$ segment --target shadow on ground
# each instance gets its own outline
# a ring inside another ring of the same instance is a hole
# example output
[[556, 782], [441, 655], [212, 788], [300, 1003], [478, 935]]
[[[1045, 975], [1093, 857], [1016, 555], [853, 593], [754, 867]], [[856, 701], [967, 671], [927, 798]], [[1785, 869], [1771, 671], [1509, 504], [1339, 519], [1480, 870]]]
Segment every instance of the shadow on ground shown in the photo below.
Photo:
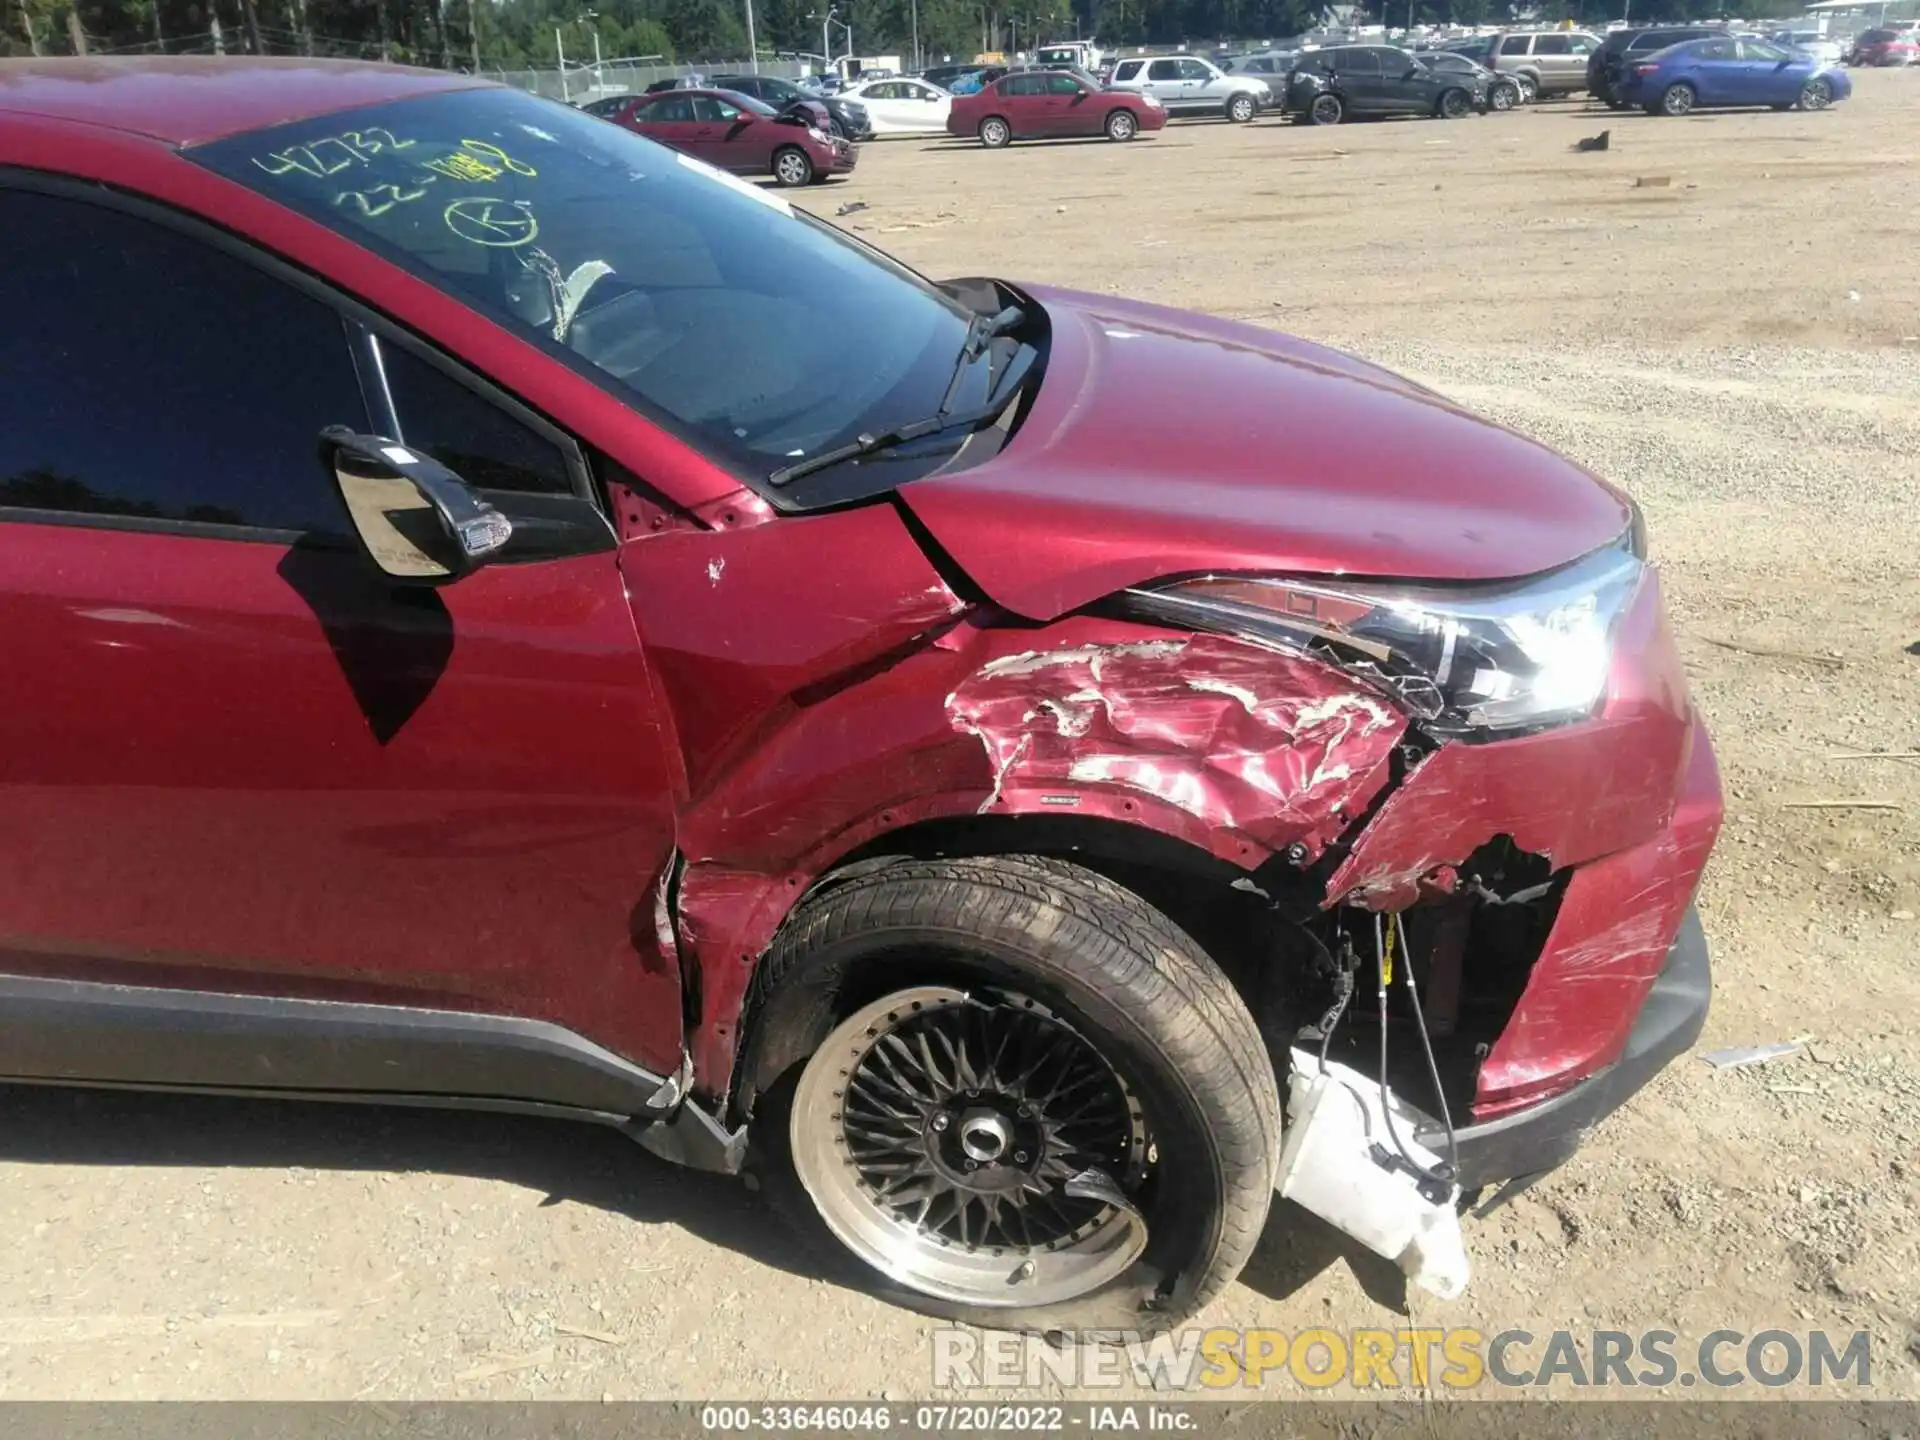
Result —
[[[656, 1158], [617, 1132], [585, 1124], [471, 1112], [0, 1085], [0, 1163], [272, 1169], [293, 1167], [351, 1172], [424, 1172], [503, 1181], [544, 1195], [543, 1206], [572, 1201], [651, 1225], [668, 1224], [774, 1268], [807, 1278], [846, 1283], [846, 1272], [811, 1255], [738, 1180], [679, 1168]], [[1329, 1225], [1287, 1201], [1276, 1201], [1264, 1233], [1241, 1279], [1257, 1293], [1280, 1300], [1306, 1289], [1336, 1264], [1346, 1263], [1368, 1295], [1383, 1307], [1405, 1314], [1404, 1278], [1393, 1264], [1354, 1245]]]
[[648, 1224], [668, 1224], [771, 1266], [810, 1278], [824, 1278], [738, 1180], [679, 1168], [653, 1156], [620, 1133], [588, 1124], [469, 1112], [0, 1085], [0, 1163], [272, 1169], [289, 1167], [354, 1172], [424, 1172], [503, 1181], [544, 1195], [543, 1206], [572, 1201]]

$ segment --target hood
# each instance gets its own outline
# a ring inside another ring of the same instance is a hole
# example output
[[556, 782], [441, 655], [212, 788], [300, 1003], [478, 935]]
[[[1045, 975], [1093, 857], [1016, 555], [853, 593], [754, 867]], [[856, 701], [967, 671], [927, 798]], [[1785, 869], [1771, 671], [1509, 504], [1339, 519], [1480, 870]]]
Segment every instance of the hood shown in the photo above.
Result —
[[1051, 619], [1127, 587], [1163, 577], [1203, 572], [1302, 573], [1464, 582], [1514, 578], [1555, 568], [1611, 542], [1631, 524], [1626, 498], [1552, 450], [1460, 409], [1427, 389], [1366, 362], [1264, 329], [1106, 297], [1028, 286], [1051, 320], [1051, 348], [1043, 381], [1024, 423], [996, 457], [971, 469], [917, 480], [897, 492], [932, 537], [991, 600], [1030, 619]]

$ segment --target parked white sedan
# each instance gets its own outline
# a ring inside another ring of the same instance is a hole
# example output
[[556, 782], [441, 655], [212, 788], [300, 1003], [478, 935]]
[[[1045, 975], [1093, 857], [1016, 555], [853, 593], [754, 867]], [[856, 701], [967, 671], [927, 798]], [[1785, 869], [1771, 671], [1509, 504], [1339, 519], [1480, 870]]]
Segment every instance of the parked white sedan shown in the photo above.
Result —
[[928, 82], [910, 78], [863, 81], [846, 89], [843, 96], [865, 106], [875, 134], [945, 133], [952, 97], [950, 93]]

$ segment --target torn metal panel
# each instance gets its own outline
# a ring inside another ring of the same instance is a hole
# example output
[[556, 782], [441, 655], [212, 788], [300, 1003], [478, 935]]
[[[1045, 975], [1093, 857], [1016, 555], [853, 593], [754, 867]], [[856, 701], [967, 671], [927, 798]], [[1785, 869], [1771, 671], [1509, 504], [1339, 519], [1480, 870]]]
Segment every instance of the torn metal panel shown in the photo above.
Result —
[[1245, 862], [1248, 838], [1268, 852], [1299, 842], [1316, 855], [1364, 810], [1387, 779], [1387, 762], [1407, 723], [1404, 716], [1336, 670], [1313, 660], [1267, 652], [1220, 636], [1185, 636], [1102, 641], [1001, 655], [967, 677], [946, 700], [953, 725], [979, 739], [994, 778], [981, 810], [1009, 809], [1036, 795], [1087, 790], [1146, 797], [1198, 821], [1216, 853]]
[[1617, 1058], [1673, 943], [1720, 828], [1723, 810], [1717, 765], [1704, 728], [1693, 730], [1684, 786], [1670, 824], [1649, 841], [1577, 868], [1569, 882], [1551, 933], [1511, 1019], [1481, 1067], [1474, 1111], [1476, 1119], [1490, 1119], [1556, 1094]]
[[1324, 665], [1253, 649], [1224, 638], [1179, 635], [1128, 622], [1079, 618], [1050, 628], [1040, 649], [1031, 630], [960, 623], [890, 652], [851, 683], [768, 706], [753, 743], [714, 768], [681, 815], [679, 841], [690, 862], [680, 882], [680, 940], [701, 966], [704, 989], [691, 1043], [702, 1088], [716, 1094], [728, 1084], [741, 1004], [755, 963], [791, 905], [824, 870], [875, 837], [931, 819], [1066, 813], [1152, 829], [1251, 869], [1297, 841], [1317, 851], [1367, 806], [1386, 780], [1391, 752], [1407, 725], [1403, 716]]
[[1657, 582], [1649, 571], [1616, 640], [1616, 670], [1600, 714], [1588, 722], [1494, 743], [1449, 742], [1417, 764], [1381, 808], [1329, 881], [1326, 904], [1355, 903], [1378, 909], [1401, 909], [1419, 896], [1422, 880], [1461, 862], [1499, 835], [1563, 869], [1645, 841], [1669, 822], [1683, 773], [1692, 721], [1680, 663], [1667, 630]]
[[[790, 711], [796, 694], [855, 672], [958, 615], [965, 604], [947, 588], [892, 509], [878, 507], [723, 530], [668, 530], [622, 547], [621, 565], [653, 678], [673, 719], [689, 794], [697, 796], [715, 783], [727, 755]], [[858, 562], [822, 567], [819, 558], [829, 554], [858, 556]]]

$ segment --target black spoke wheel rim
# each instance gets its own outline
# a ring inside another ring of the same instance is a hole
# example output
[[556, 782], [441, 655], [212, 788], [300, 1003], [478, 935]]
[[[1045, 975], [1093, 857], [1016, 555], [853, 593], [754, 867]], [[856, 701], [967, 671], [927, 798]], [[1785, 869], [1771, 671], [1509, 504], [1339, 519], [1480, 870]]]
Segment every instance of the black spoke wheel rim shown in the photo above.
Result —
[[791, 1136], [796, 1171], [828, 1227], [860, 1258], [908, 1288], [939, 1298], [997, 1308], [1057, 1303], [1093, 1292], [1123, 1272], [1145, 1247], [1146, 1229], [1129, 1210], [1071, 1183], [1091, 1171], [1131, 1193], [1145, 1177], [1151, 1151], [1143, 1111], [1132, 1091], [1091, 1042], [1047, 1008], [1015, 992], [918, 986], [875, 1001], [841, 1023], [808, 1063], [795, 1096]]

